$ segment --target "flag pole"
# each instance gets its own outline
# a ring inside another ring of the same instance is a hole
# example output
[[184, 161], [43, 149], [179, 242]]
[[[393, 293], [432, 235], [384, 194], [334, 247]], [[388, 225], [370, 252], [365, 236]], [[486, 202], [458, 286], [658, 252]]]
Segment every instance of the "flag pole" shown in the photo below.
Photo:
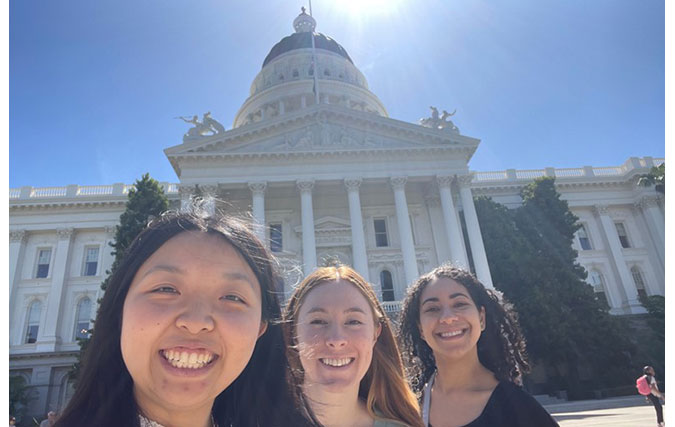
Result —
[[[320, 97], [319, 96], [318, 73], [318, 68], [317, 64], [315, 47], [314, 31], [312, 29], [311, 34], [312, 60], [313, 72], [313, 89], [315, 100], [315, 104], [318, 105]], [[311, 0], [309, 0], [309, 5], [310, 17], [313, 18], [312, 13], [312, 7]]]

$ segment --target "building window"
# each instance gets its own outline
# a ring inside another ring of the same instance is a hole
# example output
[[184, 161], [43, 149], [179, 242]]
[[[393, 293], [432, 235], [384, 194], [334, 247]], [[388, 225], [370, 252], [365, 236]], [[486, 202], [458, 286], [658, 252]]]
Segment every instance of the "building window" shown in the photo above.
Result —
[[297, 69], [294, 69], [292, 73], [292, 77], [294, 78], [298, 78], [299, 77], [299, 73]]
[[647, 297], [646, 291], [645, 282], [641, 271], [638, 266], [634, 266], [630, 269], [637, 291], [638, 295], [641, 297]]
[[282, 223], [274, 223], [269, 225], [269, 232], [270, 250], [273, 252], [280, 252], [283, 250]]
[[386, 219], [382, 218], [378, 219], [374, 219], [374, 225], [375, 235], [376, 247], [385, 247], [389, 246], [387, 229], [386, 224]]
[[589, 238], [584, 224], [581, 224], [581, 226], [577, 231], [577, 236], [579, 243], [580, 246], [582, 250], [592, 250], [592, 246]]
[[631, 248], [628, 238], [624, 223], [619, 222], [615, 223], [615, 224], [620, 242], [622, 247], [625, 248]]
[[29, 306], [27, 316], [27, 325], [25, 339], [25, 343], [30, 344], [36, 342], [39, 329], [39, 325], [41, 312], [41, 302], [35, 299]]
[[96, 276], [97, 272], [99, 252], [99, 247], [98, 246], [94, 247], [86, 247], [83, 267], [83, 276]]
[[395, 297], [393, 287], [392, 274], [387, 270], [383, 270], [380, 274], [380, 284], [382, 292], [382, 301], [395, 301]]
[[605, 290], [604, 283], [604, 279], [601, 273], [595, 270], [592, 270], [589, 275], [589, 281], [594, 290], [595, 295], [597, 299], [605, 308], [609, 308], [609, 302], [606, 295]]
[[37, 266], [36, 273], [36, 278], [47, 278], [49, 273], [49, 268], [51, 256], [51, 249], [39, 249], [38, 254]]
[[90, 327], [91, 307], [91, 300], [87, 297], [80, 299], [77, 305], [76, 313], [76, 317], [74, 339], [84, 339], [88, 337], [88, 331]]

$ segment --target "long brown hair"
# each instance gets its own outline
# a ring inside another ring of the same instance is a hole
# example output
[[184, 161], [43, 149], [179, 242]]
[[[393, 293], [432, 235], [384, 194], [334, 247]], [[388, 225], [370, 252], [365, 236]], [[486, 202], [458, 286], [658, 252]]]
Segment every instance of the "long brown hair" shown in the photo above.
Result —
[[304, 382], [304, 375], [297, 347], [296, 327], [299, 310], [307, 294], [318, 285], [345, 281], [356, 287], [367, 300], [372, 310], [375, 324], [381, 324], [381, 332], [374, 346], [372, 360], [369, 368], [359, 385], [359, 397], [365, 400], [367, 410], [371, 417], [398, 421], [414, 427], [423, 427], [419, 412], [419, 406], [416, 398], [406, 382], [402, 361], [391, 325], [371, 286], [354, 270], [346, 265], [335, 267], [321, 267], [305, 278], [295, 290], [284, 311], [284, 322], [287, 342], [291, 343], [288, 349], [288, 357], [291, 373], [298, 388], [297, 392], [302, 393], [299, 387]]

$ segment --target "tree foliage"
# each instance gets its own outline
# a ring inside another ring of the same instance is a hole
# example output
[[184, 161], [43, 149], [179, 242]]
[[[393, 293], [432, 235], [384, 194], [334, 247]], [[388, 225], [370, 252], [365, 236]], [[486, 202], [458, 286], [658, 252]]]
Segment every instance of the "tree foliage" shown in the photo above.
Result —
[[648, 174], [640, 175], [638, 180], [638, 184], [644, 186], [654, 186], [656, 191], [661, 193], [665, 195], [665, 163], [658, 166], [652, 167]]
[[[135, 182], [134, 187], [129, 190], [125, 210], [120, 217], [120, 222], [115, 228], [114, 241], [109, 243], [113, 249], [112, 253], [114, 260], [110, 270], [106, 271], [107, 276], [100, 286], [104, 292], [107, 288], [109, 279], [118, 266], [120, 261], [128, 247], [134, 239], [145, 227], [150, 220], [168, 210], [168, 199], [158, 181], [152, 178], [147, 173]], [[81, 361], [89, 343], [90, 338], [77, 338], [80, 349], [77, 360], [70, 374], [71, 378], [77, 379]], [[89, 333], [93, 332], [92, 328]]]
[[9, 414], [16, 417], [20, 423], [25, 413], [28, 405], [33, 398], [31, 395], [31, 388], [26, 382], [22, 376], [19, 375], [9, 376]]
[[632, 345], [623, 332], [622, 320], [610, 315], [602, 303], [598, 301], [592, 288], [586, 281], [586, 271], [576, 261], [577, 253], [572, 246], [575, 231], [579, 228], [577, 217], [570, 212], [566, 201], [560, 199], [552, 178], [541, 178], [524, 188], [521, 194], [523, 201], [522, 207], [511, 210], [483, 196], [475, 201], [486, 251], [494, 284], [516, 308], [522, 328], [527, 340], [528, 352], [532, 360], [547, 367], [551, 387], [568, 390], [570, 397], [578, 395], [587, 387], [607, 387], [624, 383], [630, 376], [629, 368]]

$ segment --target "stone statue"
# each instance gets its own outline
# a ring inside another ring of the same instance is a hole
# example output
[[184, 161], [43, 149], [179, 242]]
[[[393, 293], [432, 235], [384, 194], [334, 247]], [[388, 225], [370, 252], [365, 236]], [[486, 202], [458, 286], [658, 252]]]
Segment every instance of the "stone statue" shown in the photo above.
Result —
[[176, 117], [176, 119], [180, 119], [187, 123], [195, 125], [186, 132], [183, 138], [184, 142], [190, 140], [198, 139], [204, 136], [212, 136], [226, 131], [225, 130], [224, 126], [210, 116], [211, 112], [203, 113], [202, 121], [200, 122], [197, 115], [192, 116], [192, 118], [181, 116]]
[[211, 112], [209, 111], [203, 115], [202, 123], [207, 126], [216, 134], [225, 132], [225, 129], [223, 125], [219, 122], [211, 117]]
[[431, 117], [419, 119], [419, 123], [420, 125], [434, 129], [443, 130], [459, 133], [459, 130], [449, 118], [455, 114], [456, 110], [449, 114], [446, 110], [443, 110], [442, 116], [439, 116], [438, 108], [431, 106]]

